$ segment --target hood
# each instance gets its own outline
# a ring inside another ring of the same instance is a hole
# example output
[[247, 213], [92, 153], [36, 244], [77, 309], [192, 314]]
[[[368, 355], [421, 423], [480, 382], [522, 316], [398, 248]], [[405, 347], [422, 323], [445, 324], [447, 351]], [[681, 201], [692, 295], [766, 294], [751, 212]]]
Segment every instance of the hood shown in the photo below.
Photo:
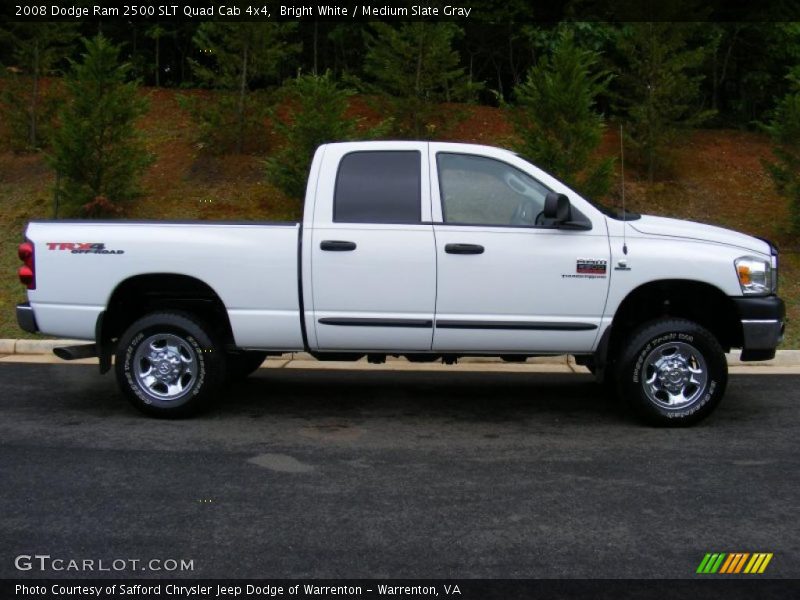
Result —
[[728, 229], [689, 221], [647, 215], [643, 215], [639, 220], [629, 222], [630, 227], [643, 234], [665, 236], [705, 241], [739, 247], [750, 251], [770, 255], [770, 247], [768, 243], [757, 238]]

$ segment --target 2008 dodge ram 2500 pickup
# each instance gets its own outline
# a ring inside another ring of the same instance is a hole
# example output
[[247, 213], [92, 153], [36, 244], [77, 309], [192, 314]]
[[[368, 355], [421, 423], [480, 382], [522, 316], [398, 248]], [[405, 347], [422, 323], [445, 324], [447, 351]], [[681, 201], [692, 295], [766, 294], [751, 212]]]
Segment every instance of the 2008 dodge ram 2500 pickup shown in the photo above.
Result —
[[95, 341], [91, 344], [55, 349], [62, 359], [98, 356], [102, 373], [114, 366], [120, 387], [138, 408], [152, 415], [183, 416], [205, 404], [230, 379], [249, 375], [267, 355], [306, 350], [319, 359], [382, 361], [388, 355], [402, 355], [413, 361], [452, 360], [469, 355], [498, 356], [511, 361], [546, 354], [572, 354], [649, 421], [660, 424], [690, 424], [708, 415], [722, 399], [727, 379], [726, 350], [742, 347], [742, 360], [769, 360], [783, 335], [785, 307], [777, 295], [777, 251], [769, 242], [725, 229], [695, 223], [628, 213], [625, 217], [591, 203], [554, 178], [510, 151], [476, 145], [418, 142], [355, 142], [321, 145], [311, 164], [302, 223], [75, 221], [31, 222], [20, 248], [20, 279], [27, 285], [29, 302], [17, 307], [19, 325], [27, 331]]

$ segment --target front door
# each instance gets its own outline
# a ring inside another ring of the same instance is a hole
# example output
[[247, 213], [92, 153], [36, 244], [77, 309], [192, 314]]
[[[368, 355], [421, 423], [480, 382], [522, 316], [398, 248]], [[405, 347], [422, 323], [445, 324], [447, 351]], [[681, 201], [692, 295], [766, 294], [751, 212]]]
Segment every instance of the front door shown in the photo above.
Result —
[[599, 329], [607, 295], [609, 247], [604, 220], [595, 218], [589, 231], [572, 231], [540, 226], [545, 195], [551, 190], [525, 170], [526, 163], [507, 153], [494, 157], [466, 154], [446, 145], [431, 144], [431, 165], [435, 208], [438, 201], [442, 213], [434, 225], [438, 271], [436, 313], [433, 349], [442, 352], [508, 353], [561, 352], [587, 352], [592, 349]]

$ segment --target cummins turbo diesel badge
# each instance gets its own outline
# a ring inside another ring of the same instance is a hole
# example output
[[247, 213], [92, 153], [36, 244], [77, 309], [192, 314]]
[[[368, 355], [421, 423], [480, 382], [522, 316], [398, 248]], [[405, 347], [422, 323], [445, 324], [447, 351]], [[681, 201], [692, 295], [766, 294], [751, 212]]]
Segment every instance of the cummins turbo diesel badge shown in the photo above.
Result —
[[71, 251], [72, 254], [123, 254], [125, 250], [107, 250], [104, 243], [58, 243], [48, 242], [47, 246], [49, 250], [66, 250]]

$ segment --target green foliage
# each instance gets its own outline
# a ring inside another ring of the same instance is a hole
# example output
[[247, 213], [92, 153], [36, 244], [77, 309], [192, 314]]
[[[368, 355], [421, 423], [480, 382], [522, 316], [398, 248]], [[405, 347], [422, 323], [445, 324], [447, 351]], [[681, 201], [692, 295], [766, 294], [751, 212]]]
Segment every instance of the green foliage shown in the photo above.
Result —
[[523, 80], [535, 54], [532, 43], [528, 23], [532, 14], [541, 16], [538, 5], [534, 5], [528, 0], [482, 0], [480, 9], [473, 11], [469, 19], [463, 22], [465, 32], [461, 43], [471, 77], [478, 81], [486, 81], [490, 88], [488, 96], [494, 98], [501, 106], [511, 96], [510, 91]]
[[330, 69], [335, 76], [346, 77], [358, 70], [363, 61], [364, 51], [364, 23], [355, 21], [339, 21], [331, 24], [331, 28], [327, 34], [325, 42], [328, 49], [327, 56]]
[[541, 59], [537, 65], [529, 70], [526, 80], [516, 88], [515, 94], [520, 108], [511, 114], [519, 140], [516, 146], [517, 151], [577, 190], [589, 196], [599, 196], [608, 192], [613, 168], [613, 159], [597, 160], [591, 156], [601, 142], [604, 129], [603, 117], [596, 111], [595, 98], [606, 90], [611, 75], [598, 68], [600, 56], [598, 52], [577, 47], [572, 32], [564, 31], [553, 46], [551, 54]]
[[769, 124], [764, 127], [771, 137], [774, 144], [773, 148], [774, 162], [764, 161], [764, 166], [770, 174], [779, 192], [789, 200], [791, 220], [791, 229], [793, 233], [800, 235], [800, 66], [790, 78], [793, 82], [795, 88], [779, 102], [774, 112], [773, 117]]
[[522, 30], [529, 44], [537, 55], [542, 51], [552, 53], [565, 35], [571, 35], [575, 44], [582, 49], [603, 52], [609, 45], [613, 44], [617, 31], [617, 26], [604, 22], [582, 21], [577, 22], [569, 21], [564, 21], [559, 23], [554, 27], [548, 29], [539, 24], [523, 26]]
[[150, 27], [145, 31], [145, 35], [155, 41], [154, 72], [155, 87], [159, 87], [161, 84], [161, 63], [160, 59], [161, 49], [161, 38], [168, 36], [174, 36], [176, 30], [169, 30], [157, 23], [157, 24]]
[[800, 64], [800, 22], [782, 22], [778, 18], [776, 22], [757, 21], [753, 22], [709, 23], [709, 28], [716, 37], [712, 45], [713, 55], [708, 78], [711, 82], [712, 108], [718, 108], [720, 114], [719, 122], [725, 126], [750, 127], [756, 122], [767, 120], [777, 98], [783, 97], [788, 91], [785, 75], [790, 66]]
[[266, 136], [264, 120], [268, 112], [268, 107], [272, 101], [271, 94], [263, 90], [247, 91], [242, 98], [238, 92], [223, 90], [215, 90], [211, 92], [198, 94], [184, 94], [177, 97], [178, 105], [190, 115], [195, 122], [198, 147], [215, 155], [219, 155], [231, 152], [241, 153], [252, 152], [265, 142]]
[[1, 71], [4, 75], [0, 104], [8, 124], [7, 128], [10, 146], [16, 151], [29, 151], [39, 149], [47, 145], [53, 124], [53, 118], [58, 101], [57, 86], [44, 84], [42, 79], [52, 74], [56, 65], [70, 49], [76, 36], [76, 25], [72, 23], [14, 23], [7, 29], [0, 29], [0, 39], [12, 48], [10, 65]]
[[181, 103], [199, 121], [202, 139], [213, 151], [223, 152], [233, 148], [241, 154], [249, 137], [264, 136], [262, 122], [264, 113], [259, 102], [252, 97], [251, 86], [257, 81], [261, 83], [278, 80], [281, 65], [299, 51], [299, 45], [287, 42], [288, 37], [296, 28], [296, 23], [260, 22], [203, 22], [197, 29], [193, 41], [200, 54], [200, 59], [191, 61], [193, 73], [200, 83], [217, 91], [214, 101], [208, 102], [197, 97], [185, 97]]
[[666, 164], [668, 148], [675, 140], [682, 129], [699, 125], [713, 115], [713, 111], [701, 109], [700, 87], [703, 77], [698, 71], [706, 56], [706, 47], [691, 44], [691, 36], [697, 28], [697, 24], [663, 22], [653, 23], [641, 22], [629, 24], [620, 30], [617, 47], [622, 59], [621, 72], [619, 76], [620, 103], [627, 117], [626, 142], [632, 158], [646, 167], [649, 180], [653, 180], [656, 172]]
[[391, 110], [397, 135], [417, 138], [434, 137], [437, 130], [446, 129], [457, 115], [452, 109], [444, 109], [438, 105], [443, 102], [470, 101], [481, 86], [471, 82], [460, 64], [460, 58], [452, 43], [463, 33], [454, 23], [417, 21], [403, 24], [396, 28], [382, 22], [371, 23], [371, 33], [367, 34], [367, 53], [365, 58], [364, 71], [370, 82], [364, 86], [366, 91], [380, 94]]
[[348, 99], [354, 92], [339, 87], [329, 71], [322, 75], [301, 75], [285, 84], [281, 94], [289, 114], [279, 114], [275, 110], [272, 115], [275, 129], [283, 140], [281, 148], [265, 162], [269, 180], [290, 197], [296, 199], [303, 197], [311, 161], [316, 148], [323, 143], [351, 140], [357, 135], [359, 121], [346, 115]]
[[118, 62], [119, 49], [99, 34], [91, 40], [83, 40], [85, 51], [80, 62], [73, 62], [65, 82], [68, 99], [59, 112], [60, 127], [54, 133], [50, 163], [57, 172], [60, 183], [57, 193], [63, 215], [94, 214], [114, 214], [117, 204], [138, 196], [137, 178], [150, 162], [150, 155], [145, 151], [134, 125], [136, 120], [146, 112], [147, 102], [137, 96], [137, 82], [126, 82], [129, 66]]
[[44, 86], [39, 82], [34, 83], [34, 78], [9, 71], [0, 83], [0, 111], [5, 121], [4, 125], [5, 141], [10, 149], [19, 153], [36, 151], [47, 147], [51, 140], [55, 114], [62, 99], [59, 90], [58, 82], [53, 81]]

